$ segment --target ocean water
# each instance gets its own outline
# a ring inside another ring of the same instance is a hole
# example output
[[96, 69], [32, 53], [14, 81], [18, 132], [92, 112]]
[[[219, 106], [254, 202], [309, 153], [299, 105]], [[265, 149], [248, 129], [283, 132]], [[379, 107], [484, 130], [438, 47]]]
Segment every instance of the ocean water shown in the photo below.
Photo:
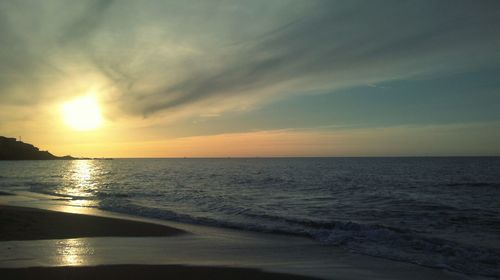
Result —
[[326, 246], [338, 246], [356, 253], [419, 264], [469, 274], [500, 277], [500, 157], [468, 158], [266, 158], [244, 159], [137, 159], [50, 161], [0, 161], [0, 191], [27, 191], [53, 195], [76, 206], [89, 207], [153, 218], [253, 231], [299, 235], [315, 239]]

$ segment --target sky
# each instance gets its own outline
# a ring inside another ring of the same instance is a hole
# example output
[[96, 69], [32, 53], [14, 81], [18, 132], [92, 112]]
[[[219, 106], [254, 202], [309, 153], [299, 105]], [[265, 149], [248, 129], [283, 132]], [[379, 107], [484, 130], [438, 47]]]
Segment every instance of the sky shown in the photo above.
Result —
[[[419, 156], [500, 155], [500, 1], [425, 0], [337, 1], [254, 0], [250, 1], [157, 1], [109, 0], [60, 1], [12, 0], [0, 2], [0, 135], [18, 137], [54, 154], [93, 157], [212, 157], [317, 156]], [[69, 126], [68, 110], [83, 122], [99, 117], [100, 125], [83, 130]], [[97, 107], [81, 112], [67, 104], [90, 96]]]

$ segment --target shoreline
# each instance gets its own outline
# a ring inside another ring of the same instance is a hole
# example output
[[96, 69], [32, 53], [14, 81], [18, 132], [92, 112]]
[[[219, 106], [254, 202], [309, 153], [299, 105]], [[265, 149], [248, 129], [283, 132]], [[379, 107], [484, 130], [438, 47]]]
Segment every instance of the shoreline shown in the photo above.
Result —
[[[70, 213], [23, 206], [11, 206], [0, 200], [0, 244], [10, 244], [20, 242], [28, 242], [62, 240], [76, 240], [84, 238], [169, 238], [190, 234], [188, 231], [174, 227], [143, 221], [112, 217], [105, 217], [94, 215]], [[63, 263], [59, 266], [38, 266], [6, 267], [0, 266], [0, 275], [6, 279], [89, 279], [163, 279], [167, 278], [198, 279], [242, 279], [313, 280], [321, 278], [285, 273], [264, 271], [257, 268], [217, 266], [212, 265], [146, 264], [114, 264], [82, 265], [78, 263]], [[5, 192], [0, 192], [0, 196], [17, 196], [16, 194]], [[71, 248], [66, 255], [71, 260]]]
[[[170, 270], [181, 265], [179, 269], [173, 269], [185, 279], [206, 279], [204, 268], [216, 270], [210, 279], [343, 279], [350, 280], [373, 279], [403, 279], [456, 280], [489, 279], [484, 277], [465, 275], [444, 270], [422, 267], [417, 265], [355, 254], [338, 248], [323, 245], [307, 238], [282, 235], [250, 232], [151, 219], [100, 210], [93, 208], [72, 206], [66, 201], [59, 200], [55, 197], [29, 193], [7, 193], [0, 196], [0, 210], [5, 212], [0, 216], [1, 226], [15, 232], [13, 224], [26, 219], [42, 228], [57, 225], [53, 232], [45, 233], [45, 238], [36, 231], [24, 233], [24, 238], [0, 238], [0, 274], [19, 275], [13, 279], [32, 279], [34, 275], [47, 279], [56, 279], [73, 272], [71, 279], [82, 279], [87, 268], [96, 279], [113, 279], [104, 276], [106, 271], [118, 265], [132, 274], [150, 269], [168, 274]], [[63, 221], [73, 222], [82, 219], [87, 226], [74, 228], [61, 225]], [[54, 216], [50, 219], [43, 219], [33, 222], [34, 215]], [[49, 235], [63, 231], [64, 237]], [[159, 279], [153, 272], [148, 279]], [[159, 235], [152, 235], [151, 231], [160, 230]], [[269, 276], [265, 273], [284, 273], [284, 274]], [[195, 270], [201, 273], [189, 278]], [[304, 278], [293, 278], [293, 275], [304, 275]], [[226, 273], [232, 274], [230, 278], [223, 278]], [[101, 223], [97, 231], [95, 226], [96, 222]], [[7, 223], [3, 222], [7, 219], [14, 220]], [[23, 231], [18, 226], [16, 232]], [[0, 235], [5, 234], [2, 228]]]

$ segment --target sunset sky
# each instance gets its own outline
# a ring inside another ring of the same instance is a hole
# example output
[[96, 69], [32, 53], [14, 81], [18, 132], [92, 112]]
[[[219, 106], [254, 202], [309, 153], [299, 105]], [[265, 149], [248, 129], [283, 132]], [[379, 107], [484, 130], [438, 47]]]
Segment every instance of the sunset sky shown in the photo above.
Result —
[[0, 1], [0, 135], [15, 137], [58, 155], [112, 157], [325, 156], [482, 155], [500, 155], [500, 1], [268, 1], [33, 1]]

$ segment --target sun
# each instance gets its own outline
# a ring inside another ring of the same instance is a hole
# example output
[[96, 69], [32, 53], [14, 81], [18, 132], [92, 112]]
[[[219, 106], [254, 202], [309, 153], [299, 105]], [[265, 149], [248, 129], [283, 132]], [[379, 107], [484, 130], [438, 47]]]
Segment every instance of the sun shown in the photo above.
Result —
[[64, 122], [70, 127], [75, 130], [80, 131], [86, 131], [96, 129], [102, 125], [102, 119], [100, 107], [95, 97], [90, 95], [84, 96], [65, 103], [61, 106], [61, 111]]

